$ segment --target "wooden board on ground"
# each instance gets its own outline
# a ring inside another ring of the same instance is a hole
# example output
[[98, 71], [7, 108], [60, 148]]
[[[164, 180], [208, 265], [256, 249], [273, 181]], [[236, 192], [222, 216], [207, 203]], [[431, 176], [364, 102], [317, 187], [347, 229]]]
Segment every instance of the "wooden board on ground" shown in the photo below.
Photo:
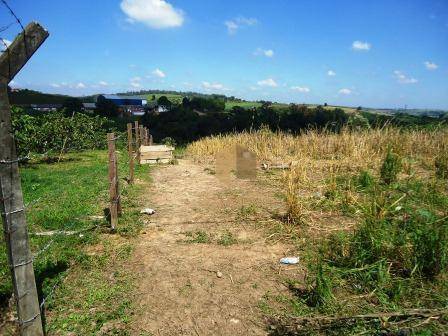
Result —
[[149, 164], [162, 163], [169, 163], [173, 159], [173, 155], [174, 147], [162, 145], [154, 145], [150, 146], [140, 146], [140, 163], [142, 164], [151, 163]]

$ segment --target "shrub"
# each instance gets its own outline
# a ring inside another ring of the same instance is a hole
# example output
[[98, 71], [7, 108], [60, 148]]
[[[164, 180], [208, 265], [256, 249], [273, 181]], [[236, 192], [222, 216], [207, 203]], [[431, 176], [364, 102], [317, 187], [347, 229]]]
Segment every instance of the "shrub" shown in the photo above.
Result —
[[350, 129], [357, 130], [368, 129], [370, 126], [368, 119], [364, 116], [358, 113], [354, 114], [353, 114], [348, 118], [347, 125], [348, 125]]
[[369, 171], [363, 170], [358, 177], [358, 182], [361, 187], [365, 189], [370, 187], [374, 185], [375, 182], [374, 177], [368, 172]]
[[[406, 216], [383, 215], [382, 217], [375, 216], [368, 210], [364, 213], [365, 219], [352, 235], [335, 236], [330, 239], [325, 251], [333, 262], [338, 265], [350, 268], [369, 268], [365, 265], [374, 265], [385, 262], [390, 265], [391, 272], [400, 276], [409, 277], [414, 273], [427, 278], [432, 278], [448, 269], [448, 220], [444, 218], [439, 219], [430, 211], [421, 209], [414, 211], [409, 210]], [[377, 207], [377, 198], [372, 198], [371, 202]], [[382, 204], [381, 208], [389, 208], [391, 204]]]
[[76, 112], [70, 117], [65, 116], [64, 111], [59, 111], [39, 114], [33, 116], [25, 113], [23, 109], [14, 107], [13, 109], [12, 118], [13, 129], [19, 156], [23, 156], [30, 152], [35, 153], [46, 153], [50, 151], [60, 151], [65, 145], [65, 150], [80, 150], [104, 148], [106, 144], [106, 131], [105, 126], [108, 119], [98, 116], [91, 116], [81, 113]]
[[175, 147], [176, 146], [176, 142], [173, 138], [169, 137], [168, 137], [161, 139], [161, 143], [167, 146]]
[[400, 172], [402, 168], [402, 164], [401, 159], [398, 154], [392, 152], [390, 148], [388, 150], [380, 171], [380, 175], [382, 180], [385, 184], [390, 184], [396, 181], [397, 177]]
[[311, 306], [316, 307], [320, 310], [323, 310], [328, 307], [333, 303], [334, 299], [331, 282], [328, 276], [324, 273], [322, 263], [318, 263], [317, 270], [313, 286], [307, 297], [307, 303]]

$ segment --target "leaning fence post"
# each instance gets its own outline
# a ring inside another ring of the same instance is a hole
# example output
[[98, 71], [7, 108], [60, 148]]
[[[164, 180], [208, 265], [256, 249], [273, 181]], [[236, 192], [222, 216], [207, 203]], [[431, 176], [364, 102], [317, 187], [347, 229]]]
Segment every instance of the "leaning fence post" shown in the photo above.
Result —
[[136, 151], [137, 163], [140, 164], [140, 143], [139, 126], [138, 121], [135, 121], [134, 126], [135, 135]]
[[134, 179], [134, 157], [132, 143], [133, 139], [132, 130], [132, 123], [128, 123], [127, 126], [128, 147], [129, 165], [129, 183], [133, 185]]
[[39, 24], [34, 22], [26, 26], [22, 32], [17, 36], [9, 47], [0, 54], [0, 72], [1, 76], [0, 83], [0, 211], [3, 224], [3, 229], [14, 292], [14, 296], [21, 336], [42, 336], [44, 332], [33, 267], [33, 258], [29, 246], [29, 240], [18, 163], [16, 148], [11, 119], [11, 113], [8, 96], [8, 84], [28, 61], [49, 35]]
[[115, 138], [114, 133], [107, 133], [108, 147], [109, 169], [109, 184], [110, 206], [110, 217], [111, 229], [114, 231], [118, 223], [117, 194], [117, 177], [116, 175], [117, 171], [115, 165], [115, 158], [116, 160], [115, 151]]

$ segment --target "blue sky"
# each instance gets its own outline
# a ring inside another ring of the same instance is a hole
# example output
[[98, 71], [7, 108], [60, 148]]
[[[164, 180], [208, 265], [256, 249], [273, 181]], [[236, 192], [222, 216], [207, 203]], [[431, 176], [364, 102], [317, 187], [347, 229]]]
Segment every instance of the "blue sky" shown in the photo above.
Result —
[[[56, 0], [12, 0], [8, 2], [25, 24], [34, 19], [49, 30], [50, 36], [38, 52], [14, 80], [13, 86], [50, 92], [77, 95], [118, 92], [145, 89], [167, 89], [218, 93], [251, 99], [301, 103], [324, 103], [355, 106], [427, 108], [448, 108], [448, 0], [412, 0], [376, 1], [342, 0], [188, 0], [68, 0], [64, 1]], [[0, 7], [0, 25], [5, 25], [13, 20], [4, 8]], [[15, 25], [0, 35], [11, 41], [19, 28]]]

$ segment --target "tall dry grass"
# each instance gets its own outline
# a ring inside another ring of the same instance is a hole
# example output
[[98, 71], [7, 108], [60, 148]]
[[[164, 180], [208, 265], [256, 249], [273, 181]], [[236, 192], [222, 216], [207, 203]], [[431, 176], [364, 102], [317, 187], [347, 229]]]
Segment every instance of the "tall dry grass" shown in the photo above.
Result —
[[379, 167], [386, 154], [389, 147], [396, 153], [403, 157], [416, 161], [425, 166], [433, 166], [435, 158], [448, 151], [448, 128], [440, 128], [432, 131], [424, 130], [401, 130], [392, 126], [380, 129], [372, 129], [361, 131], [352, 131], [346, 128], [339, 133], [334, 133], [323, 131], [310, 130], [298, 136], [280, 132], [274, 132], [264, 129], [256, 131], [214, 136], [205, 138], [190, 144], [187, 148], [187, 153], [200, 162], [212, 162], [216, 153], [224, 149], [229, 149], [238, 144], [246, 147], [257, 155], [259, 162], [276, 163], [288, 163], [292, 161], [299, 161], [309, 164], [309, 169], [316, 165], [336, 164], [343, 169], [354, 169], [375, 168]]
[[[441, 158], [446, 158], [448, 154], [448, 128], [442, 128], [431, 130], [401, 130], [392, 126], [380, 129], [371, 129], [360, 131], [343, 130], [339, 133], [311, 130], [297, 136], [281, 132], [272, 132], [266, 129], [256, 131], [214, 136], [202, 139], [191, 144], [187, 148], [186, 153], [197, 161], [209, 163], [213, 163], [215, 154], [224, 149], [230, 149], [237, 145], [244, 146], [257, 155], [258, 163], [285, 164], [294, 163], [290, 170], [285, 172], [283, 180], [285, 194], [286, 214], [289, 221], [297, 223], [309, 222], [307, 205], [312, 194], [334, 194], [336, 190], [336, 176], [348, 173], [355, 173], [367, 170], [379, 175], [380, 168], [389, 149], [404, 159], [404, 173], [408, 175], [414, 174], [426, 176], [432, 176], [435, 172], [442, 171], [446, 165]], [[348, 189], [342, 206], [351, 204], [356, 197]]]

